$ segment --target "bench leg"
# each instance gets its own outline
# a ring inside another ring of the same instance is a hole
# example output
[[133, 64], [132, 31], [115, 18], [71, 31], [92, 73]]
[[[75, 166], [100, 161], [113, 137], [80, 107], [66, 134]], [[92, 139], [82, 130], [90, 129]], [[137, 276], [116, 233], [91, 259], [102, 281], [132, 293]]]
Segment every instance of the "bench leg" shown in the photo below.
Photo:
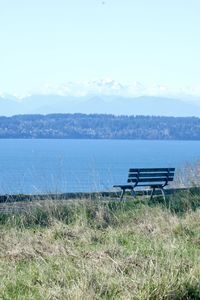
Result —
[[136, 197], [136, 193], [134, 189], [131, 190], [131, 195], [135, 198]]
[[125, 193], [125, 189], [122, 189], [122, 191], [120, 197], [120, 201], [124, 200], [123, 199], [123, 197]]
[[165, 202], [166, 200], [165, 193], [163, 188], [161, 186], [161, 192], [164, 199]]
[[155, 187], [153, 187], [151, 193], [150, 200], [154, 199], [153, 198], [154, 193], [155, 191]]

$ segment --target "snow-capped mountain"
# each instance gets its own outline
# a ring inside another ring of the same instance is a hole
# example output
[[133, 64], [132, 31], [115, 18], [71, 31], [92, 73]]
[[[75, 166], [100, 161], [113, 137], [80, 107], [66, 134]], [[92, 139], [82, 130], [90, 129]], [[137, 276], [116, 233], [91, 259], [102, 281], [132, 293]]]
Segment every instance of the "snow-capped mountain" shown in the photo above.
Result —
[[37, 94], [30, 94], [21, 98], [14, 96], [4, 94], [0, 96], [0, 115], [8, 116], [18, 114], [40, 114], [57, 113], [106, 113], [119, 115], [123, 114], [128, 115], [149, 115], [172, 116], [200, 116], [200, 99], [198, 89], [183, 89], [175, 90], [163, 85], [146, 86], [139, 82], [134, 82], [130, 84], [123, 84], [117, 81], [108, 78], [108, 79], [97, 80], [81, 82], [68, 82], [60, 86], [47, 85], [43, 86]]
[[184, 98], [188, 96], [191, 97], [200, 97], [200, 86], [193, 87], [175, 88], [170, 87], [166, 85], [156, 84], [150, 85], [146, 85], [138, 81], [136, 81], [126, 84], [117, 81], [110, 78], [106, 78], [104, 79], [100, 79], [88, 81], [67, 82], [60, 85], [45, 84], [44, 86], [39, 89], [38, 94], [53, 94], [65, 96], [77, 96], [102, 95], [112, 95], [126, 97], [152, 96], [159, 96], [173, 98]]
[[138, 97], [106, 96], [102, 95], [84, 96], [79, 97], [54, 95], [34, 95], [24, 98], [23, 101], [12, 100], [4, 98], [0, 98], [0, 115], [5, 116], [9, 116], [19, 114], [38, 114], [61, 113], [102, 113], [120, 115], [149, 115], [172, 116], [200, 116], [200, 106], [190, 101], [185, 101], [178, 99], [173, 99], [161, 97], [146, 96]]

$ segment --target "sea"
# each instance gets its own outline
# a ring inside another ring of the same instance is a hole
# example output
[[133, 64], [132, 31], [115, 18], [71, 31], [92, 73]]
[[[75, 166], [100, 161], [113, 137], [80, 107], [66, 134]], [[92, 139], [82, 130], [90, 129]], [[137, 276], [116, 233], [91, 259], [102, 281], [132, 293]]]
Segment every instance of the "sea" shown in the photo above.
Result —
[[122, 184], [126, 182], [129, 168], [146, 167], [174, 167], [178, 170], [194, 166], [200, 162], [200, 141], [181, 141], [135, 140], [97, 140], [75, 139], [0, 139], [0, 194], [32, 194], [55, 193], [82, 192], [111, 191], [114, 184]]

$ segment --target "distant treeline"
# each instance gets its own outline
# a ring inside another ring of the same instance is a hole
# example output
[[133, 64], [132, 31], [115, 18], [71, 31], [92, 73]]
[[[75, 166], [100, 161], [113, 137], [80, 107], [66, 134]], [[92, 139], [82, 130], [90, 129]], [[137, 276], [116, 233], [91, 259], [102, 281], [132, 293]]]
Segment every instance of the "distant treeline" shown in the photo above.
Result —
[[200, 118], [192, 117], [167, 117], [145, 116], [118, 116], [102, 114], [93, 114], [89, 115], [83, 114], [50, 114], [48, 115], [20, 115], [9, 117], [0, 117], [0, 138], [59, 138], [90, 139], [149, 139], [170, 140], [174, 139], [181, 140], [200, 140]]

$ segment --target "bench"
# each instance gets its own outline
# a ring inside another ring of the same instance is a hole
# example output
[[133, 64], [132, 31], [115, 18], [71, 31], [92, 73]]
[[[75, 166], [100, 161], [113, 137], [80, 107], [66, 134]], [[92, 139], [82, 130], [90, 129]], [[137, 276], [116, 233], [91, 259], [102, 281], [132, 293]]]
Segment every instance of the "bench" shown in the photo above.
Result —
[[168, 182], [169, 182], [173, 181], [174, 177], [175, 168], [131, 168], [130, 170], [129, 168], [127, 183], [129, 184], [119, 185], [114, 185], [113, 187], [117, 188], [121, 188], [122, 192], [121, 193], [120, 200], [122, 200], [126, 190], [131, 191], [131, 194], [135, 197], [136, 193], [135, 192], [135, 188], [138, 187], [150, 187], [152, 190], [151, 195], [151, 199], [152, 199], [156, 189], [160, 190], [165, 200], [165, 194], [164, 187], [167, 186]]

